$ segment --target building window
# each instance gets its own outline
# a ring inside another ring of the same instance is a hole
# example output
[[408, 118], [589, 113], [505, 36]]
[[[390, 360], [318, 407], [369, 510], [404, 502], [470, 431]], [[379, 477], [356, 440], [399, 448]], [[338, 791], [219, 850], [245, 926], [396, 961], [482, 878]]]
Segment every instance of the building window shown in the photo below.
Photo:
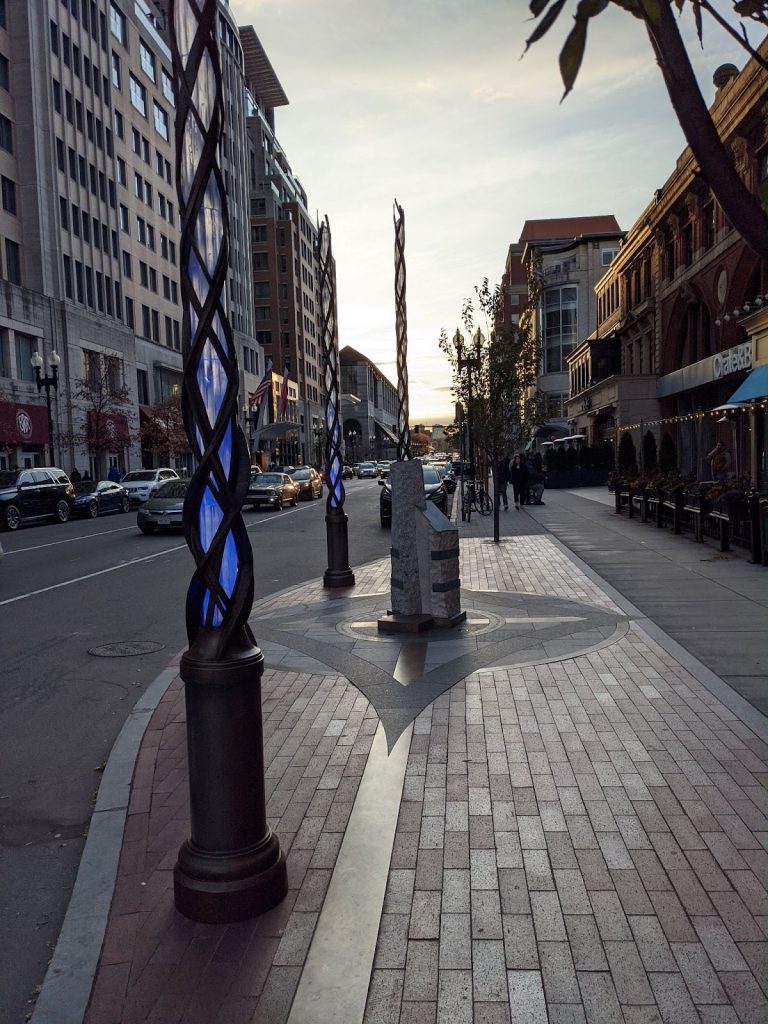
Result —
[[168, 113], [155, 101], [153, 101], [154, 119], [155, 128], [162, 138], [168, 141], [169, 137], [169, 122]]
[[151, 338], [151, 328], [150, 311], [148, 306], [142, 304], [142, 335], [146, 338]]
[[110, 30], [123, 46], [127, 46], [127, 34], [126, 17], [119, 9], [115, 3], [111, 1], [110, 6]]
[[0, 55], [0, 88], [10, 92], [10, 79], [9, 62], [7, 57], [1, 54]]
[[72, 275], [72, 263], [71, 259], [68, 255], [64, 254], [63, 257], [64, 280], [65, 286], [65, 293], [67, 298], [71, 299], [73, 298]]
[[146, 118], [146, 89], [131, 72], [129, 75], [129, 89], [131, 104]]
[[18, 380], [27, 381], [34, 381], [34, 371], [30, 360], [37, 349], [38, 343], [37, 339], [30, 335], [16, 331], [15, 336], [16, 376]]
[[601, 267], [609, 267], [616, 256], [618, 252], [618, 248], [606, 248], [601, 250]]
[[120, 229], [127, 234], [129, 234], [129, 212], [127, 206], [120, 204], [119, 209]]
[[119, 55], [114, 51], [111, 52], [111, 75], [112, 85], [119, 90], [121, 87], [121, 61]]
[[258, 271], [267, 270], [269, 265], [268, 262], [268, 253], [264, 252], [254, 252], [252, 258], [253, 270]]
[[164, 97], [173, 105], [175, 105], [173, 82], [171, 75], [163, 68], [161, 73], [162, 79], [162, 89]]
[[12, 122], [5, 116], [0, 113], [0, 147], [9, 153], [13, 153], [13, 133]]
[[16, 186], [14, 181], [4, 176], [1, 177], [2, 206], [5, 211], [13, 215], [17, 214]]
[[140, 40], [139, 46], [140, 48], [140, 60], [141, 68], [150, 80], [154, 83], [156, 82], [155, 58], [153, 53], [143, 40]]
[[543, 344], [545, 360], [545, 373], [563, 372], [567, 369], [565, 357], [575, 344], [577, 328], [577, 304], [578, 292], [576, 286], [566, 286], [547, 290], [543, 298]]
[[254, 316], [256, 320], [268, 320], [272, 318], [271, 307], [269, 306], [256, 306], [254, 310]]
[[716, 230], [715, 211], [714, 202], [709, 202], [702, 208], [702, 245], [705, 250], [709, 250], [715, 244]]
[[145, 405], [149, 405], [149, 393], [148, 374], [146, 370], [141, 369], [137, 369], [137, 394], [139, 404]]
[[11, 284], [21, 285], [21, 269], [20, 248], [18, 243], [6, 238], [5, 245], [6, 267], [6, 278]]
[[125, 321], [128, 328], [132, 330], [135, 330], [135, 325], [134, 302], [132, 298], [126, 297], [125, 300]]
[[122, 256], [123, 273], [126, 278], [131, 279], [132, 277], [132, 259], [130, 253], [123, 251]]

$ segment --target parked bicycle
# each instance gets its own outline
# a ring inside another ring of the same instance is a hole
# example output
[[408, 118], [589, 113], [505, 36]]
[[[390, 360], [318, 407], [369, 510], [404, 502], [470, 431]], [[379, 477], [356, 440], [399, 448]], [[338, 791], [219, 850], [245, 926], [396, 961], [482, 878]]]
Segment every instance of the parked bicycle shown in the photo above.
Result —
[[465, 485], [462, 509], [462, 516], [465, 521], [471, 520], [471, 513], [473, 509], [485, 517], [491, 513], [493, 506], [492, 501], [485, 488], [482, 482], [477, 483], [472, 480], [468, 480]]

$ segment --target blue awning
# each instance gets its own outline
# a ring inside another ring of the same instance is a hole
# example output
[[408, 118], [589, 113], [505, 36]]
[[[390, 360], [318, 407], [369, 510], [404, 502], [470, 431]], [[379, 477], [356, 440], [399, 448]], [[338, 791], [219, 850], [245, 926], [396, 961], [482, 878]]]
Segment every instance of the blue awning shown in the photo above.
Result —
[[740, 386], [729, 399], [728, 403], [743, 403], [762, 398], [768, 397], [768, 362], [754, 368]]

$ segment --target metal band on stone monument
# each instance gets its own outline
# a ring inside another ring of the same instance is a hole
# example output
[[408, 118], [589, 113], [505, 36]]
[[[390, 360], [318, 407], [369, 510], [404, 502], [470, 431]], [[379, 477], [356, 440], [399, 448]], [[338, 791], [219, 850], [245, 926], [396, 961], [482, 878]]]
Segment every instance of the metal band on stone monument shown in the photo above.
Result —
[[410, 460], [409, 398], [408, 393], [406, 282], [406, 271], [404, 250], [405, 240], [404, 213], [403, 208], [395, 201], [393, 218], [395, 230], [395, 287], [397, 384], [398, 400], [398, 460]]

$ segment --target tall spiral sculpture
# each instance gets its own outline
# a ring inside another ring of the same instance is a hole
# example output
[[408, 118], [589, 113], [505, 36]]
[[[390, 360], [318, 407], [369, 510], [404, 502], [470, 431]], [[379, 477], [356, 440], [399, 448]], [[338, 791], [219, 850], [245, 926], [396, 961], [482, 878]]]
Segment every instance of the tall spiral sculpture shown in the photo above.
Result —
[[326, 432], [325, 447], [326, 479], [328, 490], [326, 506], [326, 522], [328, 557], [328, 568], [324, 575], [324, 586], [329, 587], [353, 586], [355, 578], [349, 566], [347, 527], [347, 517], [344, 512], [345, 492], [343, 481], [342, 428], [339, 387], [338, 329], [334, 262], [329, 221], [327, 216], [319, 226], [316, 252], [319, 269], [319, 279], [321, 306], [321, 340], [326, 396], [325, 421]]
[[173, 875], [176, 909], [197, 921], [222, 922], [239, 920], [266, 911], [282, 899], [287, 889], [285, 861], [277, 839], [266, 823], [260, 683], [264, 659], [247, 624], [254, 593], [252, 550], [241, 513], [250, 473], [248, 443], [238, 423], [238, 366], [234, 341], [225, 303], [229, 250], [229, 221], [224, 181], [218, 160], [224, 125], [223, 85], [218, 48], [218, 0], [171, 0], [171, 42], [176, 98], [176, 181], [181, 218], [180, 283], [183, 315], [184, 365], [182, 405], [185, 428], [197, 465], [187, 491], [184, 507], [184, 533], [196, 564], [185, 601], [189, 648], [181, 660], [180, 673], [185, 685], [190, 797], [191, 838], [182, 845]]
[[404, 250], [405, 240], [404, 211], [395, 199], [393, 220], [395, 229], [395, 283], [396, 329], [397, 388], [398, 396], [398, 460], [410, 460], [409, 400], [408, 395], [406, 283], [406, 271]]

